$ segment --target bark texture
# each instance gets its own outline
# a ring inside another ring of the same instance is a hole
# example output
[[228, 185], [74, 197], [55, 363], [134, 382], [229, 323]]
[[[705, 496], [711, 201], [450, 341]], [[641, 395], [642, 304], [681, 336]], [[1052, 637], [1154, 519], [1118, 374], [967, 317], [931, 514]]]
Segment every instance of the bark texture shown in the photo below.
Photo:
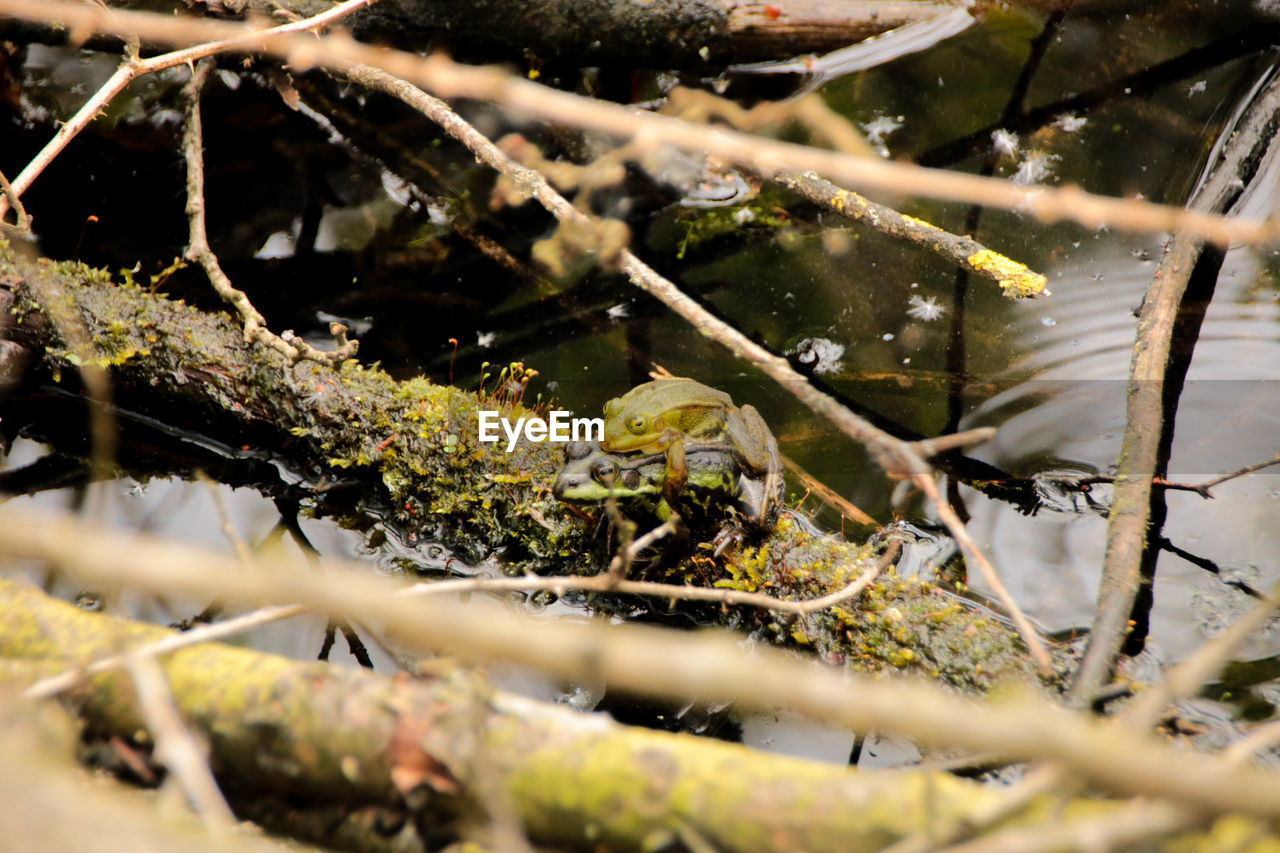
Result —
[[[941, 826], [990, 807], [1003, 793], [938, 772], [857, 773], [846, 768], [754, 752], [738, 745], [617, 725], [601, 717], [503, 695], [470, 670], [437, 665], [434, 676], [418, 681], [290, 660], [219, 643], [178, 650], [160, 662], [184, 719], [209, 744], [211, 767], [236, 810], [320, 843], [356, 850], [419, 850], [424, 832], [440, 843], [468, 828], [513, 819], [534, 842], [569, 849], [626, 851], [695, 846], [724, 851], [878, 850], [927, 826]], [[8, 678], [25, 681], [169, 635], [169, 630], [84, 611], [21, 583], [0, 579], [0, 655]], [[64, 698], [84, 722], [88, 740], [114, 737], [146, 753], [150, 745], [126, 672], [98, 675]], [[1049, 831], [1070, 840], [1073, 823], [1101, 825], [1127, 809], [1125, 802], [1038, 796], [1013, 821], [1013, 830], [1030, 836]], [[1218, 849], [1231, 838], [1235, 849], [1262, 850], [1276, 841], [1261, 821], [1226, 815], [1205, 832], [1182, 832], [1156, 849]], [[34, 768], [6, 769], [8, 781], [34, 772]], [[1159, 822], [1136, 827], [1151, 842]]]

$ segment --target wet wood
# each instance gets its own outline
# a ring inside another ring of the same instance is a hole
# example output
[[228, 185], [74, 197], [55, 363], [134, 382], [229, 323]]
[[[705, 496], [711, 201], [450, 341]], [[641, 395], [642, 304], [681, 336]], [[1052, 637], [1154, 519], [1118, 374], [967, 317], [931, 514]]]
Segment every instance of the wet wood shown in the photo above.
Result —
[[[505, 61], [533, 68], [546, 64], [593, 65], [623, 68], [646, 67], [717, 73], [724, 65], [831, 51], [910, 23], [926, 20], [956, 9], [959, 4], [945, 0], [774, 0], [770, 2], [737, 2], [733, 0], [509, 0], [382, 0], [351, 17], [349, 25], [355, 37], [417, 51], [442, 49], [468, 61]], [[305, 18], [329, 7], [322, 0], [212, 0], [194, 7], [218, 18], [256, 15], [278, 21], [282, 9]], [[193, 4], [163, 0], [113, 2], [108, 5], [157, 11], [189, 11]]]

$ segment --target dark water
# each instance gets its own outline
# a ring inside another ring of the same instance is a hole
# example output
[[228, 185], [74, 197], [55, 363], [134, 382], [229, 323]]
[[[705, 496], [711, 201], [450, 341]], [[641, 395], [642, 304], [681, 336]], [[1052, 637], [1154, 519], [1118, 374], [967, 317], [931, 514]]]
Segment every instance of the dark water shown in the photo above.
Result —
[[[751, 205], [753, 221], [704, 240], [708, 211], [676, 205], [676, 194], [632, 176], [628, 191], [599, 202], [604, 211], [627, 216], [636, 252], [705, 305], [771, 349], [794, 356], [822, 352], [815, 379], [893, 432], [921, 436], [983, 424], [1000, 432], [970, 456], [1040, 485], [1043, 505], [1033, 514], [959, 486], [971, 528], [1028, 614], [1051, 632], [1089, 625], [1104, 546], [1106, 485], [1081, 492], [1061, 487], [1063, 479], [1106, 473], [1117, 459], [1124, 425], [1124, 390], [1137, 308], [1156, 268], [1166, 235], [1139, 235], [1036, 222], [1012, 213], [903, 198], [879, 199], [952, 231], [976, 221], [976, 239], [1048, 275], [1052, 296], [1013, 304], [985, 279], [959, 280], [951, 264], [766, 188]], [[928, 516], [917, 496], [900, 495], [860, 448], [622, 279], [581, 266], [552, 282], [527, 263], [531, 245], [551, 233], [550, 221], [531, 206], [494, 215], [486, 207], [491, 178], [417, 116], [317, 78], [301, 89], [308, 104], [334, 104], [335, 126], [389, 166], [337, 144], [306, 115], [285, 110], [262, 78], [228, 68], [206, 94], [210, 225], [224, 265], [278, 327], [319, 332], [329, 314], [357, 320], [365, 357], [402, 376], [424, 372], [439, 382], [478, 383], [483, 363], [522, 361], [541, 372], [534, 388], [587, 415], [644, 377], [651, 363], [720, 388], [761, 410], [786, 455], [880, 521]], [[893, 158], [1178, 204], [1192, 193], [1224, 128], [1276, 62], [1267, 45], [1280, 30], [1270, 4], [1089, 4], [1064, 16], [1001, 12], [932, 49], [825, 83], [821, 95]], [[87, 133], [33, 188], [26, 199], [46, 254], [151, 274], [180, 254], [185, 241], [174, 73], [138, 86], [106, 124]], [[1228, 252], [1195, 350], [1178, 414], [1169, 479], [1196, 484], [1280, 453], [1280, 292], [1275, 248], [1239, 245]], [[1280, 468], [1224, 482], [1209, 501], [1191, 492], [1168, 492], [1167, 550], [1158, 561], [1146, 654], [1159, 663], [1180, 660], [1280, 579]], [[34, 47], [12, 72], [22, 97], [4, 106], [0, 167], [10, 177], [112, 66], [98, 54]], [[210, 486], [174, 480], [99, 485], [99, 511], [120, 524], [225, 550]], [[251, 489], [224, 489], [220, 499], [240, 535], [252, 544], [272, 535], [277, 508]], [[303, 520], [322, 553], [356, 555], [390, 566], [395, 548], [369, 553], [361, 536]], [[319, 644], [320, 625], [273, 630], [264, 645], [308, 657]], [[1238, 213], [1267, 217], [1276, 202], [1276, 170], [1269, 167], [1258, 178]], [[517, 261], [515, 272], [457, 237], [457, 220], [501, 243]], [[165, 288], [209, 305], [200, 276], [188, 269]], [[48, 452], [38, 441], [18, 440], [4, 465], [12, 471]], [[463, 110], [494, 136], [511, 128], [489, 108], [468, 104]], [[1280, 634], [1268, 630], [1246, 649], [1249, 660], [1280, 654]], [[66, 507], [77, 490], [51, 488], [26, 501]], [[155, 619], [182, 618], [180, 603], [138, 605]], [[808, 497], [819, 524], [840, 530], [837, 513]], [[731, 93], [780, 84], [755, 77], [733, 80]], [[550, 150], [564, 140], [527, 127], [522, 130]], [[419, 185], [412, 202], [392, 170]], [[297, 248], [299, 232], [316, 234], [313, 248]], [[1011, 153], [993, 153], [997, 130]]]

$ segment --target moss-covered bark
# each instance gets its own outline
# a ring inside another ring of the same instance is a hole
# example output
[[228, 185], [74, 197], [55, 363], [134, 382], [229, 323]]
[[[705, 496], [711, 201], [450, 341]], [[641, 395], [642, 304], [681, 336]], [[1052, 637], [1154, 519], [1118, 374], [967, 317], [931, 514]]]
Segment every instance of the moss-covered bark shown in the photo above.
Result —
[[[562, 459], [558, 444], [522, 442], [512, 454], [499, 444], [478, 442], [477, 411], [482, 408], [524, 409], [503, 400], [415, 379], [398, 383], [378, 369], [349, 362], [337, 369], [310, 362], [289, 366], [279, 354], [246, 344], [240, 331], [225, 315], [202, 312], [78, 264], [26, 260], [7, 248], [0, 250], [0, 290], [14, 295], [9, 336], [40, 353], [39, 366], [55, 383], [78, 386], [77, 364], [92, 363], [108, 369], [117, 401], [179, 427], [192, 428], [235, 448], [252, 441], [317, 484], [343, 475], [364, 478], [373, 500], [392, 509], [386, 520], [410, 536], [444, 542], [468, 560], [487, 560], [497, 555], [510, 573], [594, 574], [603, 568], [606, 551], [595, 531], [551, 497], [550, 485]], [[917, 671], [967, 689], [983, 689], [1000, 680], [1036, 678], [1013, 630], [925, 584], [888, 575], [854, 600], [802, 618], [749, 608], [703, 607], [696, 616], [739, 626], [775, 643], [813, 649], [826, 659], [869, 670], [891, 667]], [[716, 560], [699, 556], [669, 568], [649, 570], [649, 579], [762, 592], [782, 598], [812, 598], [843, 588], [867, 567], [871, 549], [812, 535], [785, 521], [758, 547], [732, 549]], [[87, 329], [93, 352], [74, 354], [47, 308], [62, 305]]]
[[[253, 800], [257, 794], [366, 808], [371, 803], [404, 810], [406, 780], [417, 782], [413, 797], [422, 810], [458, 816], [483, 806], [486, 772], [498, 780], [535, 839], [587, 846], [597, 841], [612, 849], [639, 849], [649, 840], [693, 830], [721, 850], [859, 849], [909, 832], [923, 807], [922, 777], [902, 787], [872, 784], [840, 768], [755, 754], [743, 748], [693, 737], [627, 729], [602, 719], [498, 698], [466, 671], [423, 682], [392, 679], [209, 643], [180, 651], [163, 662], [170, 686], [188, 724], [211, 744], [211, 767], [232, 800]], [[168, 635], [168, 630], [88, 613], [15, 582], [0, 580], [0, 612], [9, 629], [0, 635], [0, 656], [48, 662], [48, 672]], [[125, 672], [95, 676], [70, 699], [94, 735], [133, 738], [146, 730]], [[952, 808], [974, 804], [993, 795], [939, 774], [935, 780]]]
[[[273, 820], [320, 841], [363, 849], [373, 849], [425, 821], [441, 837], [451, 822], [472, 820], [505, 801], [533, 841], [578, 849], [637, 850], [700, 842], [722, 851], [817, 850], [876, 850], [935, 821], [941, 824], [1002, 795], [937, 771], [861, 774], [839, 767], [761, 754], [736, 745], [621, 726], [602, 718], [494, 693], [480, 678], [461, 668], [418, 682], [300, 661], [209, 643], [179, 651], [161, 661], [187, 725], [211, 744], [211, 765], [227, 795], [245, 815], [274, 811]], [[0, 579], [0, 657], [25, 664], [20, 671], [27, 679], [168, 635], [168, 630], [81, 610], [22, 584]], [[95, 677], [66, 697], [93, 736], [113, 736], [148, 745], [127, 674], [120, 672]], [[1048, 797], [1020, 820], [1053, 828], [1072, 817], [1109, 815], [1122, 804], [1087, 800], [1061, 805]], [[1224, 817], [1215, 832], [1232, 825], [1260, 849], [1268, 839], [1254, 821]], [[1208, 849], [1204, 835], [1183, 836], [1175, 849]]]

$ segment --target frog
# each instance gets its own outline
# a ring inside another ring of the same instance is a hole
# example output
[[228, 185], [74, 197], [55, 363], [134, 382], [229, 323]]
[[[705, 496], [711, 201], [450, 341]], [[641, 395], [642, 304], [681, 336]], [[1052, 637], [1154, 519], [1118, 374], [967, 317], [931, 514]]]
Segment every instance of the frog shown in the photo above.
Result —
[[[576, 441], [566, 444], [566, 461], [552, 488], [554, 496], [567, 503], [600, 503], [612, 496], [623, 501], [644, 500], [660, 520], [667, 520], [673, 511], [713, 513], [720, 507], [730, 507], [736, 518], [717, 538], [739, 538], [748, 532], [763, 536], [774, 530], [782, 503], [784, 486], [780, 463], [760, 475], [747, 474], [740, 468], [735, 452], [725, 443], [686, 442], [683, 447], [686, 477], [681, 494], [669, 499], [666, 494], [667, 476], [667, 456], [665, 452], [616, 453], [608, 451], [598, 441]], [[777, 454], [776, 443], [770, 435], [772, 453]]]
[[661, 494], [670, 503], [676, 501], [684, 489], [688, 477], [687, 446], [691, 441], [721, 446], [731, 451], [737, 465], [746, 478], [781, 479], [779, 455], [775, 439], [757, 410], [751, 405], [735, 406], [728, 394], [687, 378], [657, 379], [637, 386], [621, 396], [605, 403], [602, 449], [610, 453], [663, 453], [666, 460]]

